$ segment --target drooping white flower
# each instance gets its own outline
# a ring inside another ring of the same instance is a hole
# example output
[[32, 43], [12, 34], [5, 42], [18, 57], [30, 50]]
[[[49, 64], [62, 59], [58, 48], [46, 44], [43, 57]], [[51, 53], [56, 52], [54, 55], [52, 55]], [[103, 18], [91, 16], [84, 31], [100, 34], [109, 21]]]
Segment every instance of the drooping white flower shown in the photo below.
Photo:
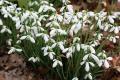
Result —
[[119, 31], [118, 27], [115, 27], [114, 33], [116, 34], [120, 32]]
[[107, 60], [105, 60], [104, 63], [105, 68], [109, 68], [110, 66]]
[[33, 37], [29, 35], [25, 36], [20, 37], [20, 40], [25, 40], [25, 39], [29, 40], [33, 43], [35, 43], [35, 41]]
[[89, 62], [89, 64], [93, 67], [95, 67], [95, 64], [93, 62]]
[[114, 20], [112, 16], [108, 16], [108, 18], [110, 22], [110, 23], [114, 24]]
[[4, 24], [3, 23], [1, 19], [0, 20], [0, 26]]
[[85, 75], [85, 79], [87, 79], [87, 78], [91, 80], [93, 79], [91, 73], [89, 73]]
[[85, 65], [85, 71], [89, 72], [90, 69], [89, 62], [86, 62]]
[[16, 47], [11, 47], [9, 51], [8, 50], [8, 54], [14, 53], [15, 51], [20, 52], [22, 51], [22, 49], [14, 48]]
[[36, 62], [40, 61], [39, 57], [31, 57], [27, 60], [30, 61], [31, 61], [35, 63]]
[[76, 47], [77, 51], [80, 51], [80, 44], [76, 44]]
[[119, 27], [112, 27], [110, 30], [110, 32], [114, 32], [115, 34], [119, 33]]
[[86, 54], [83, 58], [83, 61], [86, 61], [88, 59], [89, 55], [88, 53], [87, 56]]
[[66, 54], [66, 58], [68, 58], [72, 57], [72, 52], [67, 52]]
[[79, 23], [77, 24], [76, 25], [73, 31], [74, 31], [75, 34], [80, 30], [82, 25], [81, 22], [77, 22]]
[[59, 22], [62, 22], [63, 20], [63, 16], [59, 14], [56, 14], [56, 17]]
[[6, 33], [12, 34], [11, 30], [9, 29], [5, 26], [3, 26], [2, 31], [1, 29], [0, 33], [8, 32]]
[[92, 11], [88, 12], [88, 14], [90, 17], [94, 17], [95, 16], [94, 12], [90, 12]]
[[89, 46], [90, 52], [92, 53], [96, 53], [94, 48], [91, 46]]
[[54, 62], [52, 66], [54, 68], [58, 65], [60, 65], [62, 67], [63, 66], [62, 62], [56, 59], [53, 60]]
[[0, 6], [3, 5], [4, 1], [5, 0], [0, 0]]
[[71, 80], [80, 80], [76, 77], [75, 77]]
[[73, 6], [71, 5], [67, 5], [68, 12], [74, 13], [73, 12]]
[[43, 37], [45, 41], [45, 43], [49, 41], [49, 36], [46, 34], [44, 34]]
[[7, 42], [7, 44], [11, 46], [12, 42], [11, 44], [12, 40], [13, 39], [9, 39], [5, 42]]
[[99, 58], [95, 55], [94, 54], [90, 54], [90, 55], [98, 65], [99, 66], [100, 66], [100, 62]]

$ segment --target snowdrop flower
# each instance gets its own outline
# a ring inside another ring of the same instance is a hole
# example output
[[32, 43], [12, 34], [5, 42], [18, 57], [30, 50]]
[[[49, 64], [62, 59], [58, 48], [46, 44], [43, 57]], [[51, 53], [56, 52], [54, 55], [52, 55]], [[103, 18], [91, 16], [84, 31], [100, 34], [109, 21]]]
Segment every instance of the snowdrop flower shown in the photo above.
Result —
[[12, 39], [8, 39], [6, 42], [7, 42], [7, 44], [11, 46]]
[[59, 23], [57, 21], [53, 21], [52, 23], [55, 27], [56, 26], [60, 27]]
[[88, 14], [90, 17], [94, 17], [95, 15], [95, 13], [93, 12], [88, 12]]
[[6, 33], [12, 34], [11, 30], [9, 29], [5, 26], [3, 26], [2, 31], [1, 29], [0, 33], [8, 32]]
[[111, 37], [113, 36], [109, 37], [109, 40], [113, 42], [114, 43], [116, 43], [117, 39], [119, 39], [119, 36], [117, 36]]
[[59, 22], [62, 22], [63, 20], [63, 16], [59, 14], [56, 14], [56, 17]]
[[27, 60], [30, 61], [31, 61], [35, 63], [36, 62], [40, 61], [39, 57], [31, 57]]
[[108, 18], [110, 22], [110, 23], [114, 24], [114, 21], [113, 16], [108, 16]]
[[62, 0], [62, 3], [66, 5], [71, 2], [68, 0]]
[[49, 40], [49, 36], [46, 34], [44, 34], [43, 37], [45, 41], [46, 44]]
[[70, 48], [66, 48], [62, 50], [62, 53], [66, 53], [69, 49]]
[[19, 39], [21, 40], [25, 40], [24, 39], [30, 40], [32, 43], [36, 43], [35, 42], [34, 38], [29, 35], [25, 36], [23, 36]]
[[72, 22], [75, 23], [77, 23], [79, 21], [77, 16], [75, 16], [77, 15], [73, 16]]
[[83, 13], [81, 12], [77, 12], [77, 16], [79, 19], [83, 17]]
[[80, 51], [80, 44], [78, 43], [77, 42], [76, 47], [77, 51]]
[[80, 42], [80, 38], [78, 37], [74, 37], [73, 39], [73, 43], [75, 43]]
[[72, 57], [72, 52], [67, 52], [66, 54], [66, 58], [68, 58]]
[[98, 34], [98, 40], [101, 40], [103, 36], [103, 34]]
[[109, 62], [107, 61], [112, 60], [112, 57], [107, 57], [109, 58], [103, 59], [100, 61], [102, 62], [104, 67], [107, 68], [111, 67], [110, 66]]
[[91, 73], [89, 73], [85, 75], [85, 79], [87, 79], [87, 78], [91, 80], [93, 79]]
[[74, 30], [75, 35], [81, 28], [82, 25], [81, 22], [78, 22], [75, 27]]
[[56, 59], [53, 60], [54, 62], [52, 66], [54, 68], [58, 65], [60, 65], [62, 67], [63, 66], [62, 62]]
[[96, 55], [92, 54], [90, 54], [90, 55], [98, 65], [99, 66], [101, 66], [100, 60], [99, 59]]
[[8, 54], [14, 53], [15, 51], [20, 52], [22, 51], [22, 49], [18, 49], [14, 47], [11, 47], [9, 51], [8, 50]]
[[1, 19], [0, 20], [0, 26], [4, 24], [3, 23]]
[[56, 30], [54, 29], [50, 31], [50, 37], [54, 37], [56, 34]]
[[65, 43], [61, 42], [58, 42], [58, 44], [61, 50], [64, 50], [64, 46], [62, 45]]
[[98, 46], [100, 44], [99, 39], [91, 42], [91, 46], [94, 47]]
[[119, 33], [119, 27], [112, 27], [109, 32], [113, 32], [113, 30], [115, 34]]
[[106, 23], [103, 30], [106, 31], [109, 29], [109, 24]]
[[104, 64], [105, 68], [109, 68], [110, 66], [107, 60], [104, 60]]
[[73, 13], [74, 11], [73, 10], [73, 6], [71, 5], [67, 5], [67, 8], [68, 12], [69, 12]]
[[2, 7], [1, 10], [1, 12], [4, 16], [6, 19], [8, 16], [11, 17], [13, 16], [6, 10], [6, 7]]
[[83, 61], [86, 61], [88, 59], [89, 55], [88, 53], [87, 56], [86, 54], [83, 58]]
[[0, 6], [3, 5], [4, 1], [5, 0], [1, 0], [0, 2]]
[[95, 53], [96, 53], [94, 48], [91, 46], [89, 46], [89, 48], [90, 52], [94, 54]]
[[48, 52], [44, 53], [44, 56], [48, 55], [51, 60], [53, 60], [55, 53], [53, 52]]
[[64, 18], [63, 23], [65, 24], [69, 24], [71, 21], [73, 17], [73, 13], [69, 12], [64, 12]]
[[89, 62], [86, 62], [85, 65], [85, 71], [88, 72], [89, 72], [90, 68]]
[[75, 77], [71, 80], [80, 80], [76, 77]]
[[26, 13], [25, 11], [21, 17], [21, 22], [23, 22], [29, 17], [30, 13], [31, 12], [27, 10]]
[[39, 13], [44, 12], [46, 12], [50, 10], [51, 11], [55, 12], [56, 10], [56, 9], [52, 7], [54, 6], [49, 6], [48, 4], [44, 4], [41, 6], [40, 7], [38, 11]]

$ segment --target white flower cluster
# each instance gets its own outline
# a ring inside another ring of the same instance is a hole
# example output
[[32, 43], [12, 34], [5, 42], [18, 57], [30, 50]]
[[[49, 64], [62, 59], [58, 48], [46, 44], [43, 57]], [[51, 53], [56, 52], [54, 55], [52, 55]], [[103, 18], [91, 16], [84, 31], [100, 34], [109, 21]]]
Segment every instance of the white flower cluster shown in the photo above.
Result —
[[[106, 12], [95, 13], [90, 11], [91, 12], [84, 11], [75, 13], [73, 9], [72, 5], [68, 5], [69, 1], [67, 0], [62, 0], [64, 4], [62, 8], [60, 9], [60, 13], [58, 14], [56, 9], [54, 8], [52, 4], [51, 4], [46, 1], [41, 1], [39, 6], [41, 7], [36, 11], [22, 10], [21, 8], [17, 8], [17, 5], [9, 2], [6, 0], [1, 0], [0, 3], [0, 14], [2, 14], [5, 18], [9, 18], [15, 23], [15, 27], [16, 31], [18, 31], [16, 36], [17, 40], [16, 45], [20, 45], [17, 43], [22, 43], [22, 41], [26, 40], [30, 41], [33, 45], [38, 44], [37, 42], [39, 39], [43, 39], [42, 40], [41, 44], [44, 43], [44, 46], [40, 46], [42, 47], [40, 50], [44, 51], [39, 53], [43, 53], [44, 56], [48, 56], [49, 59], [53, 61], [52, 67], [55, 68], [58, 66], [64, 67], [60, 56], [63, 55], [66, 59], [70, 59], [78, 52], [83, 55], [79, 66], [85, 66], [85, 70], [87, 73], [85, 77], [86, 80], [88, 78], [92, 80], [91, 68], [95, 67], [97, 64], [100, 68], [103, 65], [107, 68], [111, 67], [110, 66], [107, 60], [111, 60], [112, 58], [106, 56], [104, 51], [102, 52], [97, 53], [96, 46], [100, 45], [100, 40], [104, 37], [102, 33], [100, 32], [101, 30], [115, 33], [115, 35], [119, 33], [120, 27], [120, 26], [116, 24], [114, 19], [120, 17], [116, 14], [117, 15], [112, 14], [108, 16]], [[93, 39], [84, 43], [83, 42], [82, 37], [81, 37], [84, 32], [88, 32], [93, 30], [94, 34], [92, 36]], [[2, 26], [0, 33], [2, 33], [6, 32], [10, 34], [13, 34], [12, 30], [9, 27], [4, 25], [2, 19], [0, 19], [0, 26]], [[9, 52], [7, 53], [10, 54], [16, 51], [20, 52], [23, 50], [13, 47], [11, 47]], [[107, 38], [108, 39], [114, 43], [116, 43], [116, 41], [119, 37], [117, 36], [112, 36]], [[31, 57], [30, 56], [29, 61], [37, 62], [41, 61], [39, 57]], [[7, 42], [11, 45], [12, 38], [11, 40], [10, 38]], [[77, 76], [71, 80], [78, 80]], [[59, 50], [57, 53], [55, 49]], [[70, 36], [70, 41], [68, 37], [68, 36]]]

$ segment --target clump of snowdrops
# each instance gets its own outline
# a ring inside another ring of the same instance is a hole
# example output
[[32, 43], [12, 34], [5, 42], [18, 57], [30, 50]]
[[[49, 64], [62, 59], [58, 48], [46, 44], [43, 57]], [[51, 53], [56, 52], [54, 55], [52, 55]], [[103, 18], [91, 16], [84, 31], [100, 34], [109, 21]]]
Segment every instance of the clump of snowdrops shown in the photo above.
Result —
[[[1, 41], [0, 44], [4, 46], [3, 42], [8, 44], [9, 48], [8, 54], [15, 53], [13, 52], [18, 52], [23, 53], [27, 60], [38, 66], [44, 66], [49, 70], [48, 73], [50, 75], [54, 75], [58, 76], [61, 80], [79, 80], [88, 79], [92, 80], [95, 79], [96, 75], [99, 71], [101, 67], [109, 68], [110, 66], [111, 65], [107, 62], [113, 59], [106, 54], [107, 53], [103, 48], [104, 44], [100, 42], [103, 40], [108, 40], [114, 43], [118, 41], [119, 37], [117, 34], [119, 33], [120, 27], [115, 21], [114, 19], [119, 19], [120, 17], [119, 12], [117, 13], [113, 13], [109, 14], [106, 12], [100, 11], [99, 13], [91, 12], [93, 11], [88, 11], [74, 12], [73, 7], [68, 0], [62, 0], [63, 5], [59, 11], [58, 13], [58, 10], [54, 8], [54, 5], [44, 0], [39, 3], [37, 1], [29, 3], [29, 6], [36, 6], [39, 8], [37, 9], [26, 10], [19, 7], [17, 7], [17, 5], [7, 1], [8, 0], [1, 0], [0, 3], [0, 37]], [[103, 35], [103, 31], [111, 33], [109, 35], [105, 36]]]

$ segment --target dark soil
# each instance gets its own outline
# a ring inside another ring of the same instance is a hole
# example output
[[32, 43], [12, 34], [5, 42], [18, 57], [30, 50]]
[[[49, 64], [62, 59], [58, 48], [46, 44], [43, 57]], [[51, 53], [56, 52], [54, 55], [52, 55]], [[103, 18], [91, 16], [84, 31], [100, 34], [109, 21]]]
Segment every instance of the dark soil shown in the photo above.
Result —
[[27, 65], [27, 64], [21, 55], [20, 55], [16, 53], [14, 55], [14, 53], [9, 55], [8, 53], [7, 55], [7, 49], [4, 47], [0, 47], [0, 80], [47, 80], [43, 78], [45, 77], [43, 77], [39, 74], [38, 73], [36, 74], [31, 67]]

